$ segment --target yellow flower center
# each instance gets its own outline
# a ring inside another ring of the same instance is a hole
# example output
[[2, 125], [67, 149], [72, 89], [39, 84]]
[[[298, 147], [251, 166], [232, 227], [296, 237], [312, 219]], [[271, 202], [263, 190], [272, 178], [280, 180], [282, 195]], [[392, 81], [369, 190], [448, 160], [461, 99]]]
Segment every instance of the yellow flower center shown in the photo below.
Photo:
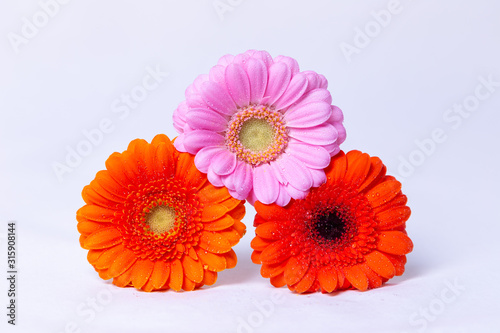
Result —
[[172, 207], [168, 206], [161, 205], [156, 207], [149, 212], [146, 217], [146, 223], [149, 227], [152, 232], [158, 235], [168, 232], [175, 227], [175, 221], [176, 215], [175, 211]]
[[243, 123], [240, 130], [239, 135], [239, 139], [242, 145], [247, 149], [254, 152], [260, 152], [265, 150], [273, 144], [274, 138], [274, 130], [271, 124], [265, 119], [254, 118], [250, 118]]
[[279, 157], [286, 149], [289, 139], [286, 126], [282, 114], [270, 107], [265, 105], [251, 105], [241, 109], [234, 115], [229, 123], [228, 129], [225, 134], [226, 145], [228, 149], [236, 155], [239, 159], [255, 166], [272, 161]]

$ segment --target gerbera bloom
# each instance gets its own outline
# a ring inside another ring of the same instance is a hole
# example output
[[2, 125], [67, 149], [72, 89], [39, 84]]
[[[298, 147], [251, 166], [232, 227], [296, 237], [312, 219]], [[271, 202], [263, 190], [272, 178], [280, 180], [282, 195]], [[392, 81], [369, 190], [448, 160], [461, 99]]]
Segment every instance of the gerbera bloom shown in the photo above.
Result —
[[379, 159], [357, 151], [351, 151], [346, 155], [342, 152], [335, 156], [326, 171], [327, 182], [318, 188], [312, 189], [305, 199], [293, 201], [285, 209], [276, 205], [264, 205], [259, 202], [254, 203], [257, 213], [255, 219], [256, 235], [251, 244], [253, 249], [252, 260], [258, 264], [262, 264], [261, 275], [271, 280], [272, 285], [280, 287], [286, 284], [289, 289], [299, 293], [316, 291], [329, 292], [351, 288], [362, 290], [379, 287], [383, 283], [394, 276], [403, 274], [406, 261], [405, 255], [412, 251], [413, 245], [405, 231], [405, 223], [410, 215], [410, 209], [406, 206], [407, 198], [401, 192], [401, 185], [394, 177], [386, 175], [386, 168]]
[[186, 100], [182, 102], [174, 113], [174, 126], [180, 134], [174, 145], [178, 150], [196, 155], [195, 164], [200, 171], [208, 174], [209, 181], [216, 186], [226, 186], [235, 198], [249, 200], [252, 204], [256, 199], [265, 204], [275, 203], [284, 207], [292, 198], [303, 199], [311, 187], [317, 187], [326, 180], [323, 169], [329, 164], [330, 158], [339, 152], [339, 145], [345, 140], [346, 134], [342, 124], [343, 114], [338, 107], [331, 105], [332, 99], [327, 87], [327, 81], [323, 76], [311, 71], [300, 72], [297, 62], [292, 58], [280, 56], [273, 59], [267, 52], [251, 50], [237, 56], [227, 55], [221, 58], [208, 75], [200, 75], [185, 91]]
[[88, 250], [88, 260], [103, 279], [113, 279], [114, 284], [121, 287], [130, 286], [147, 291], [164, 289], [191, 290], [206, 285], [212, 285], [216, 280], [218, 272], [235, 266], [237, 258], [232, 248], [245, 233], [245, 227], [241, 220], [245, 213], [244, 202], [231, 197], [226, 188], [216, 188], [208, 182], [206, 176], [194, 167], [194, 157], [186, 153], [178, 153], [166, 135], [157, 135], [150, 144], [138, 139], [131, 142], [126, 151], [112, 154], [106, 162], [107, 170], [99, 171], [93, 181], [83, 189], [82, 195], [86, 205], [77, 211], [78, 230], [81, 234], [80, 243], [83, 248]]

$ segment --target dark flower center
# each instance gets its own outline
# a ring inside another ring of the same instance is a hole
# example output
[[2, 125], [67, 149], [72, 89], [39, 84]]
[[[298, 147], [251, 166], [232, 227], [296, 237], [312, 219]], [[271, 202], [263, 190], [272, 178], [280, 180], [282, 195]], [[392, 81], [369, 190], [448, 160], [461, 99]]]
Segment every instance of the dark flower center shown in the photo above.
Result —
[[333, 241], [341, 239], [346, 231], [347, 227], [347, 223], [337, 211], [330, 212], [321, 214], [316, 217], [316, 223], [314, 228], [318, 236], [319, 236], [325, 240]]

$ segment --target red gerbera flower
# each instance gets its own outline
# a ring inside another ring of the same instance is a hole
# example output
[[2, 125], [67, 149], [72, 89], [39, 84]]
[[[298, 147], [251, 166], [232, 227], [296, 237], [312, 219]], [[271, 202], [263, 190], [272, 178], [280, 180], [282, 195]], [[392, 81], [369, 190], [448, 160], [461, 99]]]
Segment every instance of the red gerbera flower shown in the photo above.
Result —
[[121, 287], [130, 286], [147, 291], [164, 289], [189, 290], [215, 283], [218, 272], [236, 265], [237, 258], [232, 248], [245, 233], [245, 227], [241, 220], [245, 213], [244, 202], [231, 197], [226, 187], [216, 188], [207, 181], [206, 175], [198, 171], [194, 165], [194, 155], [177, 152], [169, 138], [164, 135], [157, 135], [150, 144], [143, 140], [133, 140], [125, 152], [112, 154], [106, 162], [107, 170], [99, 171], [93, 181], [83, 189], [82, 196], [87, 204], [77, 211], [78, 229], [81, 234], [80, 243], [83, 248], [88, 249], [88, 260], [103, 279], [113, 279], [114, 284]]
[[407, 198], [401, 191], [401, 184], [394, 177], [386, 175], [386, 168], [379, 158], [356, 151], [352, 151], [346, 154], [342, 152], [335, 156], [326, 170], [327, 180], [325, 184], [312, 190], [305, 199], [293, 201], [285, 208], [274, 205], [255, 204], [257, 214], [255, 218], [256, 236], [252, 241], [251, 245], [254, 250], [252, 257], [253, 263], [262, 264], [261, 275], [271, 280], [272, 285], [280, 287], [286, 284], [289, 289], [299, 293], [316, 291], [329, 292], [351, 288], [362, 290], [379, 287], [383, 283], [394, 276], [403, 274], [407, 254], [412, 251], [413, 245], [405, 230], [405, 223], [410, 215], [410, 208], [406, 206]]

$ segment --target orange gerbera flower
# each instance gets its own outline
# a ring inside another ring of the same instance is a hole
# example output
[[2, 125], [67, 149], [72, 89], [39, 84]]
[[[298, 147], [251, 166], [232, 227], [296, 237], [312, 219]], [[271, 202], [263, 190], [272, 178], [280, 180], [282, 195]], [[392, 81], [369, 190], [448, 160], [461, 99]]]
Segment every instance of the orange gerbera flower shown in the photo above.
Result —
[[346, 154], [342, 152], [335, 156], [326, 170], [327, 180], [325, 184], [312, 190], [305, 199], [293, 201], [284, 208], [274, 205], [255, 204], [257, 214], [255, 218], [256, 236], [252, 241], [251, 245], [254, 250], [252, 257], [253, 263], [262, 264], [261, 275], [271, 280], [272, 285], [280, 287], [286, 284], [289, 289], [299, 293], [316, 291], [329, 292], [351, 288], [362, 290], [378, 287], [393, 276], [403, 274], [406, 261], [405, 255], [412, 251], [413, 245], [405, 230], [405, 223], [410, 215], [410, 209], [406, 206], [407, 198], [401, 192], [401, 185], [394, 177], [385, 175], [386, 169], [379, 158], [356, 151], [352, 151]]
[[107, 170], [99, 171], [93, 181], [83, 189], [82, 195], [86, 205], [77, 211], [78, 229], [81, 234], [80, 243], [83, 248], [88, 249], [88, 260], [103, 279], [113, 279], [114, 284], [121, 287], [130, 286], [147, 291], [166, 289], [190, 290], [215, 283], [218, 272], [236, 265], [237, 258], [232, 248], [245, 233], [245, 226], [241, 221], [245, 213], [244, 202], [231, 197], [226, 187], [216, 188], [208, 182], [206, 176], [198, 171], [194, 165], [194, 155], [177, 152], [169, 138], [164, 135], [157, 135], [150, 144], [140, 139], [132, 141], [125, 152], [112, 154], [106, 162]]

